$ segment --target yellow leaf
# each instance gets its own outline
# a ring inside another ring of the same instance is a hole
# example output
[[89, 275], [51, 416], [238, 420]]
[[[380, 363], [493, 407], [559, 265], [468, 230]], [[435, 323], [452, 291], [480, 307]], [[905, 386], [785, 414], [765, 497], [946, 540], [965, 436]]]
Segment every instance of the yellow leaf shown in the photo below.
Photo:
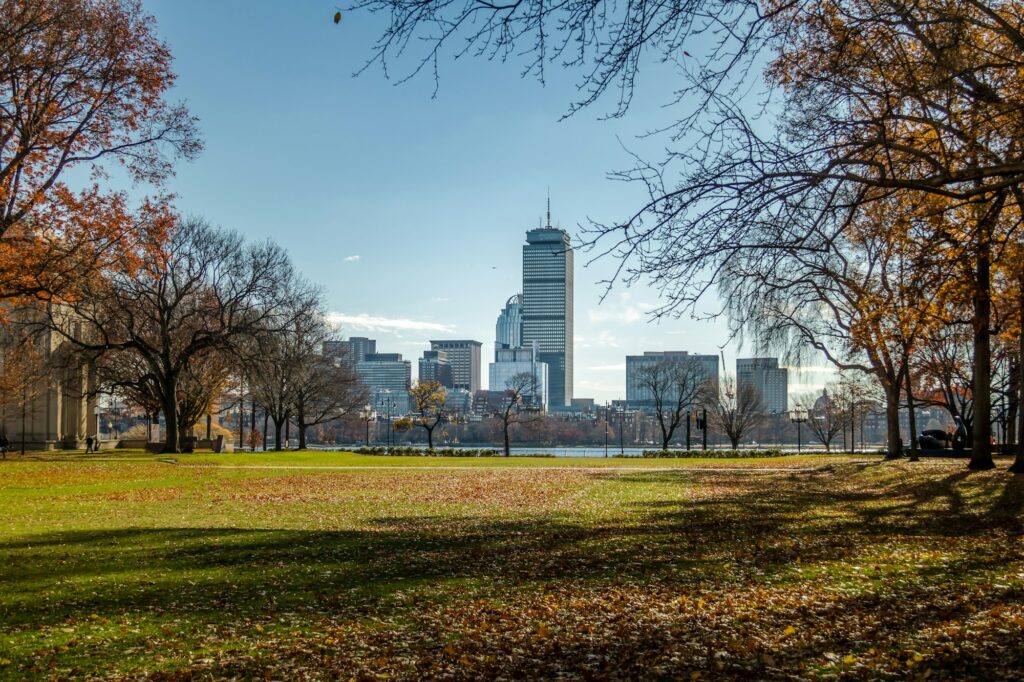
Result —
[[697, 606], [698, 610], [703, 608], [705, 603], [703, 599], [698, 599]]
[[538, 627], [536, 635], [541, 638], [545, 638], [549, 636], [549, 631], [548, 627], [545, 623], [541, 623]]
[[692, 671], [690, 675], [690, 679], [692, 680], [696, 680], [700, 679], [701, 675], [701, 671]]
[[264, 630], [263, 626], [259, 625], [256, 625], [255, 628], [258, 632], [263, 632]]
[[916, 662], [921, 662], [923, 659], [923, 655], [919, 653], [915, 653], [912, 659]]
[[845, 664], [849, 665], [854, 663], [856, 659], [855, 658], [852, 654], [849, 654], [845, 656], [843, 660], [844, 664]]
[[794, 626], [790, 625], [785, 628], [784, 633], [785, 636], [790, 636], [794, 634], [795, 634], [796, 630]]
[[456, 649], [452, 644], [448, 644], [444, 649], [445, 653], [453, 657], [456, 653]]

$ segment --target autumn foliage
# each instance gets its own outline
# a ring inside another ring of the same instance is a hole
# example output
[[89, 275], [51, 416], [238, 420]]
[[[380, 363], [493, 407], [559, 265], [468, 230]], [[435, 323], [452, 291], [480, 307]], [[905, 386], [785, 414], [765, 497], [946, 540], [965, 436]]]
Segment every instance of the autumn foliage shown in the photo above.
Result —
[[80, 279], [111, 262], [113, 254], [133, 253], [141, 244], [136, 226], [141, 220], [155, 226], [168, 210], [163, 198], [132, 208], [124, 195], [105, 186], [111, 172], [126, 173], [132, 180], [158, 186], [172, 174], [174, 158], [193, 158], [201, 149], [194, 119], [183, 105], [170, 105], [164, 97], [174, 82], [169, 48], [156, 37], [153, 19], [144, 13], [138, 0], [11, 0], [0, 3], [0, 298], [73, 295]]

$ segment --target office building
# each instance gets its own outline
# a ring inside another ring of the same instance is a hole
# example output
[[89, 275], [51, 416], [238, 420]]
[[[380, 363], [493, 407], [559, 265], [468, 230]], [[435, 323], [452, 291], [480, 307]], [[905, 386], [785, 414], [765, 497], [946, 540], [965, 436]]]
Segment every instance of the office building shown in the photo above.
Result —
[[522, 347], [522, 330], [523, 326], [522, 309], [523, 294], [516, 294], [508, 299], [496, 322], [495, 349]]
[[452, 388], [452, 369], [448, 361], [446, 351], [436, 350], [424, 351], [423, 356], [418, 362], [418, 381], [421, 383], [428, 381], [435, 381], [447, 388]]
[[322, 351], [325, 356], [336, 358], [353, 365], [363, 362], [368, 355], [376, 354], [376, 340], [363, 337], [351, 337], [346, 340], [324, 341]]
[[460, 388], [474, 393], [480, 389], [481, 365], [481, 342], [472, 340], [430, 340], [431, 350], [445, 352], [451, 369], [451, 388]]
[[[716, 355], [691, 354], [685, 351], [650, 351], [640, 355], [626, 356], [626, 397], [628, 405], [632, 408], [649, 408], [653, 406], [653, 395], [651, 390], [645, 386], [642, 377], [643, 370], [663, 361], [678, 363], [695, 363], [694, 379], [699, 382], [710, 381], [717, 383], [719, 376], [719, 361]], [[669, 400], [673, 399], [669, 393]]]
[[539, 348], [539, 361], [549, 366], [549, 403], [552, 408], [570, 406], [573, 395], [573, 253], [568, 232], [551, 226], [549, 202], [548, 226], [528, 231], [523, 251], [522, 346], [529, 347], [536, 341]]
[[451, 389], [446, 392], [444, 410], [450, 414], [467, 414], [471, 411], [473, 402], [473, 397], [471, 393], [464, 389]]
[[779, 367], [777, 358], [748, 358], [736, 360], [736, 379], [738, 384], [747, 383], [752, 384], [761, 396], [765, 412], [781, 414], [788, 410], [788, 369]]
[[365, 356], [364, 360], [356, 365], [356, 370], [372, 397], [379, 412], [382, 408], [381, 402], [387, 400], [392, 402], [391, 413], [400, 415], [409, 412], [409, 397], [408, 392], [411, 387], [411, 362], [402, 359], [401, 353], [373, 353]]
[[530, 348], [497, 348], [495, 362], [489, 365], [489, 387], [492, 392], [505, 391], [514, 377], [521, 374], [528, 374], [531, 378], [531, 384], [522, 392], [523, 404], [544, 410], [549, 403], [549, 366], [539, 359], [538, 345], [535, 341]]

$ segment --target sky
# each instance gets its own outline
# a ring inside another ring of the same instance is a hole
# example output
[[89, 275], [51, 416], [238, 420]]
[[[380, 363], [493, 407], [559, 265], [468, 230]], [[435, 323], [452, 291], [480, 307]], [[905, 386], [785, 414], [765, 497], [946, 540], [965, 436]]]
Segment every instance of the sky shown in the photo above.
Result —
[[[277, 2], [269, 0], [143, 0], [173, 54], [177, 83], [169, 99], [185, 101], [198, 118], [206, 149], [196, 161], [181, 163], [169, 186], [179, 210], [256, 239], [271, 239], [286, 247], [300, 271], [324, 288], [328, 310], [344, 336], [376, 337], [380, 352], [398, 352], [414, 363], [433, 338], [469, 338], [483, 342], [483, 362], [493, 359], [494, 321], [507, 298], [521, 290], [521, 252], [526, 230], [538, 226], [550, 190], [552, 221], [575, 237], [590, 220], [609, 222], [626, 216], [644, 197], [641, 187], [608, 179], [609, 172], [630, 167], [629, 150], [656, 155], [668, 141], [638, 136], [667, 123], [672, 67], [652, 64], [641, 73], [639, 95], [626, 117], [603, 121], [611, 100], [561, 121], [576, 93], [574, 73], [549, 68], [545, 83], [521, 77], [522, 63], [478, 59], [444, 60], [437, 89], [430, 73], [398, 84], [375, 66], [356, 77], [383, 25], [381, 18], [347, 12], [338, 26], [331, 21], [337, 6], [328, 0]], [[605, 401], [625, 397], [625, 355], [666, 349], [725, 355], [728, 370], [753, 351], [729, 342], [724, 321], [700, 322], [688, 318], [652, 321], [649, 314], [659, 303], [658, 292], [642, 284], [605, 286], [618, 262], [575, 253], [575, 396]], [[828, 374], [809, 367], [790, 377], [790, 396], [818, 388]]]

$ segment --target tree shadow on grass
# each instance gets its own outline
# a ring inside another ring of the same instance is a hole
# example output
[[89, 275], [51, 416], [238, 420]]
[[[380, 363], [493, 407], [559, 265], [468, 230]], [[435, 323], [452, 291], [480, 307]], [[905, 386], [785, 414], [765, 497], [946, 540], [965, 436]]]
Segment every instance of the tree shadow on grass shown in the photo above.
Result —
[[[912, 617], [884, 629], [892, 641], [910, 640], [917, 629], [968, 618], [967, 604], [936, 601], [934, 587], [955, 591], [957, 576], [981, 575], [1022, 559], [1011, 543], [989, 543], [991, 535], [1019, 530], [1024, 484], [1009, 478], [984, 503], [964, 495], [965, 472], [914, 481], [890, 481], [868, 490], [839, 485], [840, 474], [780, 474], [771, 478], [687, 472], [637, 472], [615, 476], [619, 483], [659, 493], [706, 489], [708, 493], [632, 502], [629, 515], [587, 521], [538, 512], [523, 519], [476, 516], [396, 516], [376, 518], [367, 531], [218, 528], [142, 528], [46, 533], [0, 544], [1, 623], [7, 631], [78, 622], [90, 614], [105, 618], [133, 616], [215, 622], [260, 619], [289, 612], [314, 621], [356, 622], [362, 619], [417, 618], [415, 614], [475, 595], [535, 595], [572, 585], [582, 590], [643, 590], [655, 595], [707, 591], [744, 598], [761, 590], [820, 584], [829, 577], [801, 574], [857, 557], [866, 546], [893, 538], [961, 554], [941, 565], [907, 563], [900, 574], [907, 585], [897, 590], [867, 589], [874, 577], [864, 576], [864, 588], [811, 607], [790, 607], [776, 627], [819, 632], [818, 638], [786, 641], [785, 648], [794, 661], [855, 647], [859, 638], [881, 637], [881, 624], [899, 610]], [[671, 677], [700, 663], [707, 651], [731, 651], [723, 676], [774, 677], [763, 655], [777, 655], [762, 638], [750, 646], [738, 620], [648, 617], [639, 606], [628, 638], [618, 634], [622, 617], [598, 607], [593, 618], [610, 622], [601, 634], [558, 644], [538, 642], [522, 654], [525, 677], [558, 676], [557, 664], [603, 665], [606, 676], [636, 677], [663, 654], [667, 640], [692, 644], [689, 658], [666, 659], [661, 677]], [[1020, 606], [1019, 591], [990, 597]], [[415, 608], [401, 596], [417, 590]]]

